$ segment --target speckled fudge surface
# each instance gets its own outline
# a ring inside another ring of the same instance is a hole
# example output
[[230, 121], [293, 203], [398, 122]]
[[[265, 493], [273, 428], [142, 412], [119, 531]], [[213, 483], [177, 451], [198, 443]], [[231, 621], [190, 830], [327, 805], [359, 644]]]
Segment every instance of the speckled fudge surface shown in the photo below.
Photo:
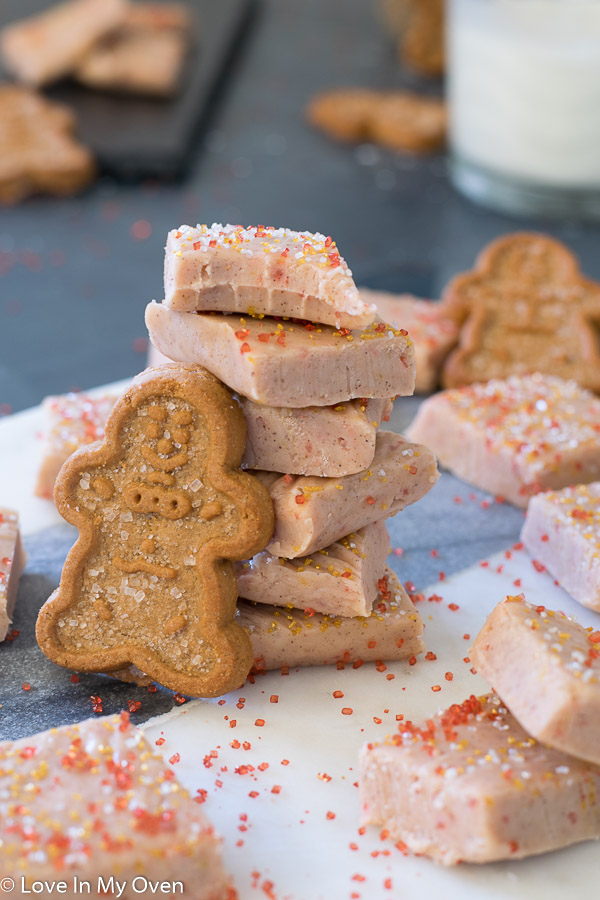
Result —
[[289, 608], [308, 609], [332, 615], [349, 616], [365, 616], [370, 614], [377, 594], [378, 583], [386, 572], [386, 561], [391, 549], [385, 522], [381, 521], [365, 527], [322, 550], [316, 551], [309, 557], [285, 559], [264, 551], [247, 561], [235, 564], [239, 596], [248, 600]]
[[387, 569], [378, 586], [378, 592], [371, 614], [367, 616], [345, 617], [322, 614], [309, 610], [278, 608], [242, 600], [238, 602], [237, 622], [248, 630], [255, 655], [255, 667], [257, 671], [272, 670], [283, 666], [296, 667], [328, 665], [338, 663], [399, 660], [417, 656], [424, 651], [422, 618], [392, 570]]
[[542, 742], [572, 755], [600, 765], [600, 632], [592, 627], [587, 628], [560, 612], [527, 603], [522, 596], [509, 596], [494, 609], [475, 640], [470, 656], [479, 673], [491, 684], [527, 732]]
[[482, 863], [506, 859], [515, 859], [544, 852], [600, 836], [600, 769], [545, 746], [527, 734], [496, 695], [473, 696], [418, 725], [403, 721], [398, 732], [379, 744], [367, 744], [361, 755], [360, 786], [363, 824], [381, 825], [411, 852], [426, 855], [447, 866], [461, 861]]
[[25, 556], [22, 545], [19, 529], [19, 520], [18, 513], [14, 510], [0, 507], [0, 642], [4, 640], [8, 632], [13, 616], [17, 595], [19, 580], [25, 565]]
[[552, 574], [565, 590], [579, 603], [596, 611], [600, 611], [600, 481], [587, 484], [580, 484], [557, 491], [548, 491], [534, 497], [529, 504], [521, 537], [531, 555]]
[[64, 880], [68, 885], [62, 896], [78, 896], [73, 888], [75, 876], [99, 886], [98, 878], [112, 876], [127, 883], [121, 900], [129, 900], [137, 895], [134, 880], [138, 875], [150, 880], [183, 882], [183, 894], [196, 900], [232, 900], [236, 896], [221, 864], [219, 842], [202, 810], [178, 783], [174, 774], [159, 755], [153, 753], [142, 732], [130, 724], [127, 712], [118, 716], [89, 720], [16, 741], [0, 744], [0, 836], [2, 851], [2, 875], [14, 879], [20, 897], [33, 880]]
[[408, 334], [377, 320], [361, 331], [337, 330], [329, 326], [246, 316], [181, 312], [153, 302], [146, 307], [146, 323], [152, 342], [158, 350], [170, 359], [204, 366], [237, 393], [264, 405], [289, 407], [326, 406], [357, 398], [385, 398], [413, 394], [415, 373], [413, 344]]
[[376, 316], [375, 308], [361, 297], [346, 263], [332, 238], [318, 233], [260, 226], [244, 227], [216, 224], [193, 227], [185, 225], [168, 233], [165, 260], [165, 304], [173, 309], [184, 311], [213, 311], [299, 318], [343, 328], [357, 329], [368, 326]]
[[530, 497], [544, 490], [561, 488], [573, 483], [590, 482], [600, 477], [600, 400], [573, 382], [535, 373], [444, 391], [426, 399], [407, 433], [411, 440], [423, 442], [436, 454], [441, 465], [469, 483], [502, 497], [518, 506], [526, 507]]
[[275, 532], [267, 548], [272, 553], [289, 559], [312, 553], [367, 525], [387, 518], [421, 499], [432, 489], [439, 477], [435, 457], [427, 447], [409, 442], [401, 435], [386, 431], [378, 431], [374, 460], [366, 471], [336, 479], [283, 476], [272, 473], [256, 473], [268, 489], [275, 508]]

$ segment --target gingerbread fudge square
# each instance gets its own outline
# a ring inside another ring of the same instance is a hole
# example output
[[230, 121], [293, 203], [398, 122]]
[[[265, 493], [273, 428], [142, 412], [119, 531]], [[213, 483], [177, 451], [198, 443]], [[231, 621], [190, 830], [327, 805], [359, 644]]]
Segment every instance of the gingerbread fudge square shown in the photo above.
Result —
[[600, 632], [591, 627], [586, 628], [563, 613], [527, 603], [523, 595], [508, 597], [493, 610], [476, 639], [469, 655], [478, 672], [491, 684], [523, 727], [535, 738], [550, 746], [600, 766]]
[[352, 278], [352, 274], [332, 238], [318, 233], [294, 231], [290, 229], [256, 226], [248, 227], [215, 224], [181, 227], [168, 234], [165, 261], [165, 305], [179, 311], [213, 311], [299, 318], [353, 330], [367, 327], [375, 319], [375, 307], [364, 302]]
[[[377, 431], [381, 423], [389, 421], [393, 404], [392, 400], [362, 398], [329, 406], [312, 406], [304, 408], [271, 407], [262, 405], [236, 393], [235, 397], [241, 407], [246, 421], [246, 447], [241, 467], [292, 474], [331, 477], [353, 474], [368, 468], [374, 457]], [[149, 367], [160, 365], [170, 361], [150, 343], [146, 362]]]
[[375, 452], [377, 432], [381, 421], [389, 421], [392, 405], [391, 401], [380, 399], [358, 399], [328, 407], [315, 406], [303, 408], [268, 407], [236, 394], [246, 420], [246, 447], [242, 463], [242, 467], [301, 475], [327, 477], [350, 475], [365, 470], [371, 465]]
[[442, 366], [449, 352], [457, 343], [459, 330], [455, 322], [441, 314], [439, 304], [433, 301], [421, 299], [407, 294], [395, 294], [360, 288], [361, 295], [365, 301], [375, 305], [380, 318], [397, 328], [406, 329], [414, 343], [416, 372], [415, 393], [430, 393], [435, 390], [439, 383]]
[[366, 616], [370, 614], [377, 594], [377, 584], [386, 572], [386, 561], [391, 549], [385, 522], [381, 521], [361, 529], [311, 556], [288, 560], [264, 551], [248, 561], [236, 564], [239, 596], [245, 599], [277, 606], [286, 606], [298, 609], [311, 609], [331, 615], [350, 616]]
[[0, 834], [3, 877], [14, 879], [19, 897], [32, 891], [32, 881], [66, 881], [68, 890], [61, 896], [76, 897], [75, 880], [93, 882], [93, 895], [100, 879], [112, 875], [126, 885], [120, 900], [131, 900], [137, 896], [135, 877], [142, 876], [149, 881], [178, 882], [183, 886], [173, 891], [196, 900], [233, 900], [236, 894], [222, 864], [219, 842], [201, 808], [177, 782], [174, 772], [155, 754], [140, 730], [131, 725], [128, 714], [95, 719], [41, 733], [24, 739], [0, 744]]
[[96, 42], [121, 24], [126, 17], [128, 6], [127, 0], [67, 0], [61, 3], [55, 4], [41, 14], [19, 21], [8, 26], [0, 33], [0, 53], [7, 70], [18, 79], [30, 85], [39, 87], [70, 73], [82, 57]]
[[360, 661], [394, 661], [416, 656], [424, 651], [422, 619], [393, 572], [388, 569], [378, 584], [378, 594], [371, 614], [366, 617], [346, 617], [325, 615], [313, 611], [274, 607], [242, 600], [238, 602], [238, 622], [249, 631], [255, 658], [255, 669], [259, 671], [275, 669], [285, 666], [295, 667], [314, 666]]
[[414, 389], [414, 354], [412, 341], [407, 333], [377, 321], [362, 331], [337, 330], [329, 326], [232, 315], [181, 312], [153, 302], [146, 308], [146, 323], [153, 344], [168, 358], [205, 367], [236, 392], [266, 406], [287, 407], [327, 406], [358, 398], [381, 398], [411, 395]]
[[187, 50], [189, 34], [192, 29], [192, 19], [189, 8], [185, 5], [157, 3], [141, 3], [131, 7], [122, 26], [93, 46], [80, 62], [75, 73], [78, 80], [89, 87], [165, 97], [170, 95], [176, 90]]
[[94, 398], [84, 393], [70, 393], [65, 395], [50, 396], [45, 398], [42, 404], [42, 410], [45, 417], [42, 454], [35, 490], [37, 496], [48, 499], [52, 498], [56, 479], [63, 464], [77, 449], [104, 437], [104, 429], [109, 415], [118, 397], [117, 393], [106, 393]]
[[540, 743], [527, 734], [496, 695], [490, 694], [458, 703], [418, 725], [403, 721], [399, 732], [380, 744], [367, 744], [361, 754], [360, 785], [363, 824], [383, 826], [394, 840], [403, 842], [409, 850], [449, 866], [461, 862], [479, 863], [515, 859], [545, 852], [600, 836], [600, 769]]
[[536, 373], [443, 391], [425, 401], [407, 432], [410, 439], [426, 443], [437, 456], [441, 465], [469, 483], [503, 498], [520, 507], [526, 507], [531, 496], [545, 490], [561, 488], [574, 483], [587, 483], [600, 478], [600, 401], [592, 394], [571, 381]]
[[20, 535], [18, 513], [12, 509], [0, 508], [0, 641], [4, 640], [11, 624], [17, 596], [19, 580], [25, 565], [25, 558]]
[[576, 601], [593, 610], [600, 613], [600, 481], [587, 484], [580, 484], [557, 491], [547, 491], [532, 498], [528, 507], [521, 538], [530, 554], [547, 569], [558, 582]]
[[434, 455], [426, 446], [409, 442], [406, 438], [393, 432], [378, 431], [375, 456], [368, 470], [339, 478], [326, 478], [295, 476], [266, 472], [256, 472], [258, 476], [268, 489], [275, 509], [275, 529], [273, 537], [267, 548], [270, 553], [290, 559], [311, 554], [372, 523], [384, 520], [425, 496], [438, 480], [439, 476]]

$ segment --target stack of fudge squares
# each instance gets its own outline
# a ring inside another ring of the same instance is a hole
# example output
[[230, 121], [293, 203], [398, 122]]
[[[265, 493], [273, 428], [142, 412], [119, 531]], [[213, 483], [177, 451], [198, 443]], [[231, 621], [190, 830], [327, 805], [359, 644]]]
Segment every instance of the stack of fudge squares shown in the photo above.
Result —
[[166, 248], [164, 301], [147, 306], [146, 320], [157, 363], [164, 359], [204, 366], [232, 390], [246, 418], [247, 442], [243, 464], [267, 486], [275, 509], [275, 531], [266, 550], [237, 566], [239, 590], [238, 618], [250, 630], [259, 671], [287, 665], [310, 665], [357, 660], [402, 659], [423, 651], [421, 619], [395, 575], [386, 565], [391, 546], [384, 520], [422, 498], [439, 478], [434, 455], [427, 448], [385, 429], [394, 396], [413, 394], [415, 377], [414, 350], [408, 332], [385, 324], [357, 290], [350, 271], [331, 238], [312, 233], [261, 227], [183, 225], [169, 234]]

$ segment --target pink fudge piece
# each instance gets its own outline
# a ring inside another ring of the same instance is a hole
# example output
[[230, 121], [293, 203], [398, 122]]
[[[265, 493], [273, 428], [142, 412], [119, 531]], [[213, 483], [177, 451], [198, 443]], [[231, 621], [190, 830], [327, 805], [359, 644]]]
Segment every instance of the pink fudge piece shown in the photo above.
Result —
[[262, 406], [236, 394], [246, 420], [246, 447], [242, 463], [242, 467], [300, 475], [330, 477], [351, 475], [367, 469], [372, 463], [375, 453], [377, 433], [380, 423], [389, 419], [392, 406], [391, 401], [380, 399], [353, 400], [330, 407], [287, 408]]
[[494, 608], [476, 639], [469, 655], [478, 672], [492, 685], [524, 729], [536, 739], [556, 749], [600, 766], [600, 631], [584, 627], [563, 613], [527, 603], [522, 595], [508, 597]]
[[11, 623], [17, 596], [19, 580], [25, 565], [25, 555], [23, 549], [19, 530], [18, 513], [13, 510], [5, 508], [0, 508], [0, 641], [4, 640], [7, 634]]
[[377, 595], [377, 584], [386, 572], [386, 561], [391, 550], [386, 524], [382, 521], [365, 527], [309, 557], [286, 560], [264, 551], [246, 562], [236, 564], [239, 596], [245, 599], [276, 606], [290, 606], [301, 610], [310, 609], [332, 615], [347, 616], [369, 616]]
[[590, 482], [600, 477], [600, 401], [592, 394], [571, 381], [536, 373], [444, 391], [426, 400], [406, 433], [411, 439], [426, 443], [437, 456], [441, 465], [469, 483], [525, 508], [532, 495], [551, 488], [560, 488], [576, 482]]
[[600, 836], [600, 769], [540, 744], [526, 733], [497, 696], [492, 694], [459, 703], [417, 726], [403, 721], [400, 732], [380, 744], [366, 744], [360, 760], [361, 823], [382, 826], [395, 841], [401, 841], [413, 853], [425, 855], [447, 866], [462, 862], [483, 863], [538, 854]]
[[389, 568], [380, 582], [378, 595], [372, 613], [367, 617], [337, 617], [316, 613], [308, 615], [301, 610], [275, 607], [239, 600], [236, 621], [249, 631], [255, 657], [255, 667], [257, 671], [275, 669], [285, 666], [294, 667], [315, 666], [357, 661], [387, 661], [405, 659], [422, 653], [424, 649], [422, 619], [394, 574]]
[[375, 456], [367, 471], [338, 478], [325, 478], [284, 475], [261, 472], [256, 473], [268, 489], [275, 508], [275, 533], [267, 548], [272, 554], [290, 559], [311, 554], [372, 523], [386, 519], [425, 496], [439, 478], [435, 457], [427, 447], [410, 442], [401, 435], [392, 432], [378, 431]]
[[146, 322], [152, 342], [169, 359], [203, 366], [236, 392], [263, 405], [285, 407], [327, 406], [358, 398], [387, 398], [412, 394], [414, 387], [414, 354], [412, 340], [401, 330], [395, 330], [381, 322], [375, 322], [362, 331], [337, 331], [331, 327], [230, 315], [181, 312], [153, 302], [146, 307]]
[[128, 3], [124, 0], [67, 0], [53, 6], [41, 14], [17, 22], [6, 27], [0, 34], [0, 52], [7, 70], [21, 81], [33, 86], [41, 86], [70, 73], [82, 57], [98, 40], [121, 24], [127, 15]]
[[352, 274], [331, 238], [318, 233], [299, 232], [284, 228], [244, 227], [216, 224], [211, 225], [183, 226], [168, 233], [164, 272], [165, 304], [172, 309], [182, 311], [212, 311], [297, 318], [353, 330], [366, 327], [375, 319], [375, 307], [364, 302], [352, 278]]
[[588, 484], [581, 484], [555, 492], [546, 492], [533, 497], [529, 504], [521, 538], [530, 554], [538, 561], [543, 564], [564, 589], [579, 603], [600, 613], [600, 481]]
[[417, 298], [408, 294], [397, 294], [374, 291], [360, 287], [360, 294], [365, 301], [375, 305], [379, 317], [396, 328], [406, 329], [414, 343], [416, 372], [415, 393], [430, 393], [437, 388], [442, 366], [448, 354], [458, 341], [459, 330], [456, 323], [442, 315], [436, 302]]
[[127, 712], [122, 715], [91, 720], [0, 745], [0, 835], [2, 850], [2, 875], [15, 880], [20, 897], [22, 884], [31, 891], [32, 881], [65, 881], [69, 889], [63, 896], [80, 896], [73, 888], [74, 878], [91, 882], [93, 896], [110, 876], [127, 883], [120, 900], [133, 900], [137, 895], [135, 877], [160, 882], [178, 882], [184, 886], [172, 891], [197, 900], [232, 900], [236, 895], [223, 868], [218, 840], [200, 807], [177, 782], [174, 774], [151, 748], [141, 731], [130, 724]]
[[[236, 394], [246, 420], [246, 447], [241, 467], [303, 475], [331, 477], [353, 474], [368, 468], [374, 457], [377, 429], [382, 421], [389, 421], [392, 405], [392, 400], [374, 399], [353, 400], [330, 407], [315, 406], [304, 408], [268, 407]], [[150, 344], [148, 356], [148, 366], [156, 366], [170, 361]]]
[[43, 411], [46, 421], [43, 437], [42, 457], [34, 491], [37, 496], [47, 499], [52, 498], [57, 475], [65, 461], [80, 447], [102, 439], [106, 422], [119, 394], [108, 393], [95, 398], [83, 393], [71, 393], [66, 395], [52, 396], [46, 397], [42, 404]]

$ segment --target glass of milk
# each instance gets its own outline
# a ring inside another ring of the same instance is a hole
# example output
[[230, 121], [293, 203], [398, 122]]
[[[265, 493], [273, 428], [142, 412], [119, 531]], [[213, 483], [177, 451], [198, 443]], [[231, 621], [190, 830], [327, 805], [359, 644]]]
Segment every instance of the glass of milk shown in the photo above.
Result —
[[448, 97], [450, 116], [451, 177], [456, 187], [473, 200], [496, 209], [517, 214], [600, 219], [600, 0], [448, 0]]

